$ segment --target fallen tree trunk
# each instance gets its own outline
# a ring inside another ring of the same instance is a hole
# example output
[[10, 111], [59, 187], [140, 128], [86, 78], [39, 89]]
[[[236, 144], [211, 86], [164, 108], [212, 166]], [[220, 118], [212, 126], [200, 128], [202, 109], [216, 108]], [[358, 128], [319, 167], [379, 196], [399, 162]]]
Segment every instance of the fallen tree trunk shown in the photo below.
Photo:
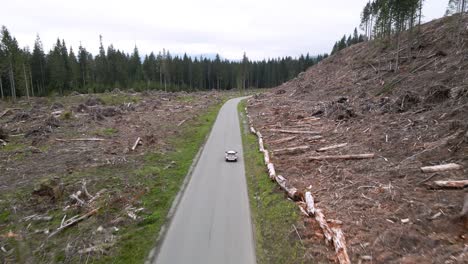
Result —
[[312, 160], [348, 160], [365, 159], [374, 158], [375, 154], [373, 153], [368, 153], [366, 154], [361, 154], [341, 155], [330, 155], [320, 156], [310, 157], [307, 159]]
[[106, 139], [98, 138], [82, 138], [66, 139], [61, 139], [57, 138], [54, 140], [61, 142], [78, 141], [103, 141]]
[[323, 152], [329, 150], [335, 149], [347, 146], [347, 143], [340, 143], [342, 144], [337, 144], [325, 147], [324, 147], [317, 149], [317, 152]]
[[447, 181], [434, 181], [434, 184], [439, 187], [448, 188], [464, 188], [468, 186], [468, 180], [451, 180]]
[[251, 133], [256, 134], [256, 132], [254, 128], [252, 127], [250, 127], [250, 129]]
[[421, 171], [426, 173], [435, 172], [439, 172], [446, 171], [463, 169], [463, 166], [454, 163], [450, 163], [448, 164], [444, 164], [440, 165], [430, 166], [421, 167]]
[[308, 146], [299, 146], [297, 147], [293, 147], [280, 149], [274, 150], [273, 151], [274, 154], [295, 154], [304, 152], [310, 149], [310, 147]]
[[314, 131], [308, 131], [292, 130], [276, 129], [270, 129], [270, 131], [275, 132], [291, 134], [319, 134], [322, 132]]
[[297, 136], [292, 136], [290, 137], [284, 138], [276, 140], [270, 142], [270, 144], [279, 144], [291, 141], [297, 138]]
[[319, 140], [317, 139], [322, 139], [323, 137], [319, 135], [315, 135], [317, 136], [313, 136], [305, 138], [305, 140], [312, 141]]

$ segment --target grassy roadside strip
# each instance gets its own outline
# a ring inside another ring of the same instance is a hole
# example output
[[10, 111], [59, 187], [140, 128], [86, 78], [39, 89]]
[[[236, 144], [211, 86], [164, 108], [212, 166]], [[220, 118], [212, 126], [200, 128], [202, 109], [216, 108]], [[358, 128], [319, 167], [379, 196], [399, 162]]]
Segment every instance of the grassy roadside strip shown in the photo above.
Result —
[[[141, 175], [153, 173], [162, 176], [146, 185], [150, 187], [150, 191], [141, 198], [143, 207], [153, 211], [151, 214], [146, 216], [144, 220], [136, 225], [130, 227], [125, 231], [125, 235], [116, 245], [117, 251], [109, 257], [101, 258], [98, 262], [106, 263], [110, 262], [115, 263], [143, 263], [147, 257], [149, 252], [155, 245], [157, 237], [162, 226], [166, 222], [166, 217], [174, 199], [177, 194], [193, 160], [211, 130], [220, 108], [224, 102], [212, 107], [205, 113], [201, 115], [193, 122], [184, 126], [183, 133], [169, 140], [174, 150], [163, 155], [156, 153], [150, 153], [145, 156], [146, 164], [135, 173]], [[171, 161], [174, 165], [168, 168]]]
[[287, 200], [282, 192], [276, 184], [269, 179], [266, 173], [262, 155], [258, 151], [256, 137], [249, 132], [245, 113], [246, 99], [239, 103], [238, 107], [243, 145], [244, 157], [251, 212], [253, 219], [257, 262], [258, 264], [269, 263], [303, 263], [305, 251], [296, 234], [293, 225], [298, 225], [301, 220], [297, 208], [294, 203]]

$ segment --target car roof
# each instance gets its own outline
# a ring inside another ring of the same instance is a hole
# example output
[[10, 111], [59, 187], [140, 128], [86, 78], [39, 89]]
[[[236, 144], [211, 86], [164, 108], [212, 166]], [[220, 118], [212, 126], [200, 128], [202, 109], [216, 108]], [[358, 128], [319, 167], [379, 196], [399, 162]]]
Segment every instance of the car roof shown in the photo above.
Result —
[[230, 150], [226, 152], [229, 154], [235, 154], [236, 152], [237, 151]]

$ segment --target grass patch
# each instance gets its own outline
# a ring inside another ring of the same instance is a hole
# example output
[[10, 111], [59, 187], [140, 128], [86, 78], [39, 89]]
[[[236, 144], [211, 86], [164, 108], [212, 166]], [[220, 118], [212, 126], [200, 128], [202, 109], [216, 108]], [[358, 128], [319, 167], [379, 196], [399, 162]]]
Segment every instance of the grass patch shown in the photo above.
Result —
[[94, 134], [100, 136], [112, 136], [118, 133], [119, 132], [118, 129], [112, 128], [106, 128], [102, 129], [97, 131], [96, 130]]
[[269, 263], [305, 263], [304, 257], [305, 249], [297, 238], [293, 225], [297, 225], [301, 220], [297, 208], [295, 204], [287, 200], [276, 184], [270, 180], [265, 171], [265, 167], [263, 163], [263, 156], [258, 151], [256, 137], [250, 133], [247, 127], [246, 117], [244, 108], [246, 104], [244, 99], [238, 106], [238, 110], [240, 117], [245, 165], [249, 197], [254, 226], [257, 262], [258, 264]]

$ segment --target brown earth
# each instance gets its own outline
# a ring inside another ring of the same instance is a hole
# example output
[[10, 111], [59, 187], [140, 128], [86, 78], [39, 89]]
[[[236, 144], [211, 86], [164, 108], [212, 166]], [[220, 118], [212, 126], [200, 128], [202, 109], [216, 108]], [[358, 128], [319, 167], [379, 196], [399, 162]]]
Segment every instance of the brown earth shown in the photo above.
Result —
[[[148, 190], [144, 183], [152, 173], [143, 171], [140, 178], [129, 172], [141, 169], [149, 152], [163, 154], [173, 149], [170, 140], [176, 138], [184, 126], [214, 106], [220, 104], [225, 96], [215, 92], [177, 93], [148, 92], [135, 94], [117, 92], [93, 95], [77, 95], [59, 98], [37, 98], [25, 99], [15, 104], [0, 103], [0, 137], [5, 143], [0, 146], [0, 249], [0, 263], [27, 262], [58, 262], [62, 256], [54, 254], [66, 247], [64, 259], [70, 259], [77, 255], [102, 254], [118, 240], [117, 230], [140, 222], [131, 220], [141, 209], [140, 197]], [[56, 243], [46, 237], [59, 226], [63, 214], [68, 219], [96, 207], [106, 208], [97, 219], [87, 220], [86, 234], [68, 235]], [[130, 150], [139, 136], [142, 142], [134, 151]], [[69, 198], [73, 193], [86, 203], [85, 207], [77, 199]], [[94, 201], [86, 194], [85, 190], [95, 197]], [[94, 138], [100, 141], [81, 141]], [[86, 181], [87, 190], [81, 186]], [[93, 249], [92, 245], [104, 245]], [[88, 253], [79, 250], [92, 249]], [[176, 165], [168, 162], [167, 167]], [[28, 257], [34, 253], [34, 258]]]
[[[462, 189], [441, 189], [434, 186], [434, 180], [467, 180], [468, 158], [468, 17], [462, 18], [453, 16], [436, 20], [415, 29], [410, 39], [408, 31], [402, 35], [398, 56], [398, 69], [395, 70], [397, 52], [395, 40], [373, 41], [357, 44], [339, 52], [307, 70], [294, 79], [266, 93], [260, 94], [249, 100], [248, 109], [254, 125], [262, 134], [269, 150], [300, 146], [310, 146], [311, 150], [294, 154], [272, 154], [277, 173], [288, 179], [292, 185], [301, 190], [310, 189], [319, 207], [323, 209], [327, 218], [340, 220], [347, 239], [348, 251], [353, 263], [468, 263], [468, 221], [460, 217], [466, 191]], [[323, 246], [321, 232], [314, 220], [305, 217], [301, 236], [308, 250], [309, 259], [313, 262], [326, 260], [335, 261], [333, 251]], [[375, 158], [362, 160], [340, 160], [312, 161], [307, 158], [322, 155], [360, 154], [375, 153]], [[420, 167], [451, 162], [463, 165], [463, 170], [432, 173], [422, 173]], [[316, 139], [314, 135], [300, 134], [294, 135], [281, 133], [273, 129], [316, 131], [324, 138]], [[345, 147], [323, 152], [315, 152], [319, 148], [347, 142]], [[278, 141], [289, 137], [295, 137], [285, 142]]]

